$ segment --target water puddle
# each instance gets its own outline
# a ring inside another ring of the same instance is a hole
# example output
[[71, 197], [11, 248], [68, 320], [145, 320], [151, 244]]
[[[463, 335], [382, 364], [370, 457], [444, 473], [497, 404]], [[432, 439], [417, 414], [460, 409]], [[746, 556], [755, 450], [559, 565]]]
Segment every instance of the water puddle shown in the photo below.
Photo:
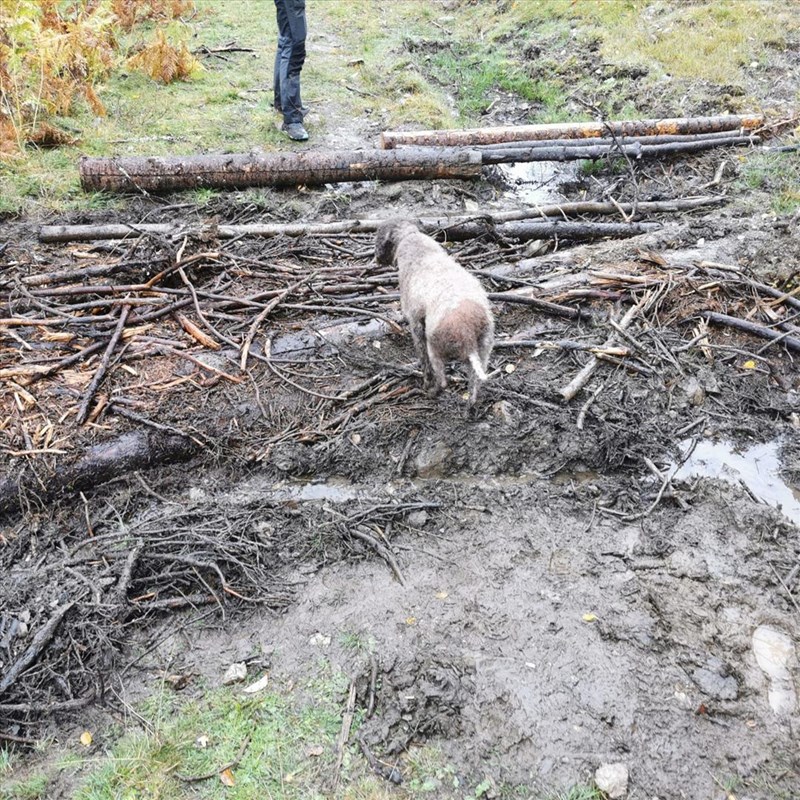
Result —
[[560, 190], [563, 183], [576, 181], [577, 170], [576, 162], [565, 163], [555, 162], [530, 162], [499, 165], [499, 168], [510, 188], [510, 193], [523, 204], [538, 205], [563, 202], [565, 197]]
[[[781, 476], [778, 443], [774, 441], [756, 445], [738, 452], [733, 442], [702, 440], [697, 443], [688, 458], [674, 474], [672, 478], [685, 479], [693, 477], [711, 477], [733, 484], [743, 483], [755, 497], [767, 504], [780, 509], [787, 518], [800, 525], [800, 490], [792, 487]], [[692, 442], [682, 442], [681, 448], [684, 454], [688, 452]]]
[[276, 489], [274, 494], [280, 498], [285, 495], [285, 500], [306, 501], [325, 501], [335, 503], [349, 502], [358, 499], [363, 492], [359, 492], [357, 486], [346, 481], [337, 482], [331, 481], [323, 482], [308, 482], [287, 484]]

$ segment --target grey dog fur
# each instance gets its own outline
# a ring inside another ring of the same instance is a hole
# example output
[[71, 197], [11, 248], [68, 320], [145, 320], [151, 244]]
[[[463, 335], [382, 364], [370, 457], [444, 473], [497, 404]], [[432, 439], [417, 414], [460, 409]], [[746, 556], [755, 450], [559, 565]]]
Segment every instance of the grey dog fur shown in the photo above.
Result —
[[433, 397], [446, 387], [445, 362], [452, 360], [463, 361], [469, 368], [469, 408], [474, 405], [480, 385], [485, 381], [489, 358], [494, 342], [494, 323], [489, 299], [479, 281], [462, 267], [434, 240], [420, 231], [413, 223], [403, 220], [388, 220], [379, 226], [376, 236], [376, 260], [379, 264], [398, 267], [402, 311], [409, 324], [416, 352], [422, 365], [425, 389]]

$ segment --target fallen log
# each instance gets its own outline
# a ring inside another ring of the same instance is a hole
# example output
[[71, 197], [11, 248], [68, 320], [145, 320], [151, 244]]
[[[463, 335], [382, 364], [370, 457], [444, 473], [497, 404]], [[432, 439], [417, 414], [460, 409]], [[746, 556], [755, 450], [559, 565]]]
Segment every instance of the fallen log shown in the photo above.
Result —
[[0, 481], [0, 514], [12, 512], [24, 506], [26, 496], [33, 493], [39, 501], [46, 501], [65, 491], [75, 493], [82, 490], [92, 488], [128, 472], [189, 459], [200, 449], [192, 438], [148, 430], [134, 430], [109, 441], [91, 447], [74, 463], [58, 467], [52, 475], [41, 482], [37, 476], [7, 477]]
[[450, 241], [460, 241], [486, 235], [492, 235], [504, 238], [525, 241], [536, 239], [553, 238], [571, 240], [588, 240], [606, 237], [629, 237], [660, 230], [662, 226], [654, 222], [620, 223], [567, 222], [559, 221], [517, 221], [507, 222], [496, 225], [486, 222], [476, 221], [451, 226], [443, 230], [444, 238]]
[[673, 143], [702, 141], [747, 136], [755, 138], [754, 134], [747, 134], [746, 130], [742, 128], [731, 130], [726, 130], [711, 133], [639, 136], [603, 137], [592, 137], [588, 143], [586, 138], [529, 140], [516, 140], [470, 145], [482, 152], [488, 149], [496, 149], [566, 147], [583, 147], [589, 144], [594, 146], [638, 143], [650, 145]]
[[480, 154], [472, 150], [442, 152], [429, 149], [406, 149], [391, 153], [380, 150], [365, 150], [322, 152], [317, 151], [181, 156], [100, 158], [82, 157], [79, 168], [82, 188], [87, 191], [141, 192], [150, 193], [199, 188], [241, 188], [255, 186], [294, 186], [370, 180], [408, 180], [473, 177], [480, 174], [482, 162]]
[[724, 146], [748, 146], [761, 141], [759, 137], [734, 136], [722, 138], [703, 139], [650, 145], [644, 144], [641, 140], [630, 143], [623, 142], [600, 145], [513, 148], [508, 147], [488, 148], [481, 150], [484, 165], [508, 163], [526, 163], [544, 161], [596, 160], [606, 158], [630, 156], [637, 159], [648, 157], [656, 157], [676, 153], [691, 153]]
[[726, 131], [751, 130], [763, 124], [763, 115], [724, 115], [718, 116], [620, 121], [601, 121], [494, 127], [454, 130], [401, 131], [386, 131], [381, 134], [380, 144], [383, 149], [392, 149], [402, 145], [427, 146], [470, 146], [512, 141], [556, 139], [567, 139], [603, 137], [610, 134], [617, 137], [626, 136], [685, 135]]
[[[224, 240], [246, 236], [261, 237], [287, 236], [291, 237], [340, 234], [374, 233], [383, 219], [347, 219], [328, 223], [265, 223], [221, 225], [207, 224], [198, 226], [175, 223], [118, 223], [91, 225], [44, 225], [39, 228], [39, 240], [45, 243], [59, 243], [77, 241], [116, 240], [143, 235], [176, 236], [180, 233]], [[497, 224], [505, 222], [547, 217], [566, 217], [584, 215], [611, 215], [635, 213], [637, 218], [648, 214], [671, 213], [711, 207], [727, 202], [723, 196], [699, 196], [665, 201], [647, 201], [636, 204], [587, 201], [528, 207], [507, 212], [488, 212], [454, 217], [421, 217], [416, 220], [426, 233], [432, 234], [459, 224], [480, 221]], [[46, 283], [42, 275], [36, 275], [36, 283]]]
[[733, 328], [764, 339], [773, 340], [780, 340], [780, 344], [796, 352], [800, 352], [800, 338], [788, 336], [786, 331], [782, 332], [771, 329], [744, 319], [713, 311], [702, 311], [698, 316], [714, 324]]

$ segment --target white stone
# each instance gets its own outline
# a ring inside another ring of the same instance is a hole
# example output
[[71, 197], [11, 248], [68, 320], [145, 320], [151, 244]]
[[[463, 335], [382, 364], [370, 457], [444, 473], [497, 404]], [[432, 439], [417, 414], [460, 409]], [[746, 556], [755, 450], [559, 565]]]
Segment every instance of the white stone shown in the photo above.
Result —
[[247, 668], [245, 662], [235, 662], [229, 666], [224, 675], [222, 681], [223, 685], [228, 685], [242, 681], [246, 678], [247, 672]]
[[597, 788], [604, 792], [611, 799], [622, 798], [627, 794], [629, 773], [626, 765], [621, 763], [611, 763], [609, 764], [602, 764], [597, 770], [595, 774], [595, 781]]
[[752, 639], [753, 652], [759, 667], [766, 673], [770, 680], [768, 699], [773, 712], [779, 716], [788, 716], [796, 709], [797, 697], [791, 669], [796, 666], [796, 657], [794, 644], [789, 636], [784, 632], [766, 625], [761, 625], [754, 631]]

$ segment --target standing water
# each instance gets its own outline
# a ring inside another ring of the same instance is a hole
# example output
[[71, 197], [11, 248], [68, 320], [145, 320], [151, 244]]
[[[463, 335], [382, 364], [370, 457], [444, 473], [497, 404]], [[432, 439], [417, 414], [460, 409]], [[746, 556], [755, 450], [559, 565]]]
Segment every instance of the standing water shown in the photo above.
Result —
[[[755, 497], [767, 504], [780, 509], [787, 518], [800, 525], [800, 491], [787, 483], [781, 476], [778, 443], [774, 441], [755, 445], [742, 451], [737, 451], [732, 443], [723, 441], [700, 440], [683, 463], [676, 471], [672, 478], [685, 479], [692, 477], [710, 477], [726, 481], [733, 484], [743, 483]], [[692, 442], [684, 442], [681, 447], [685, 455], [690, 450]]]

